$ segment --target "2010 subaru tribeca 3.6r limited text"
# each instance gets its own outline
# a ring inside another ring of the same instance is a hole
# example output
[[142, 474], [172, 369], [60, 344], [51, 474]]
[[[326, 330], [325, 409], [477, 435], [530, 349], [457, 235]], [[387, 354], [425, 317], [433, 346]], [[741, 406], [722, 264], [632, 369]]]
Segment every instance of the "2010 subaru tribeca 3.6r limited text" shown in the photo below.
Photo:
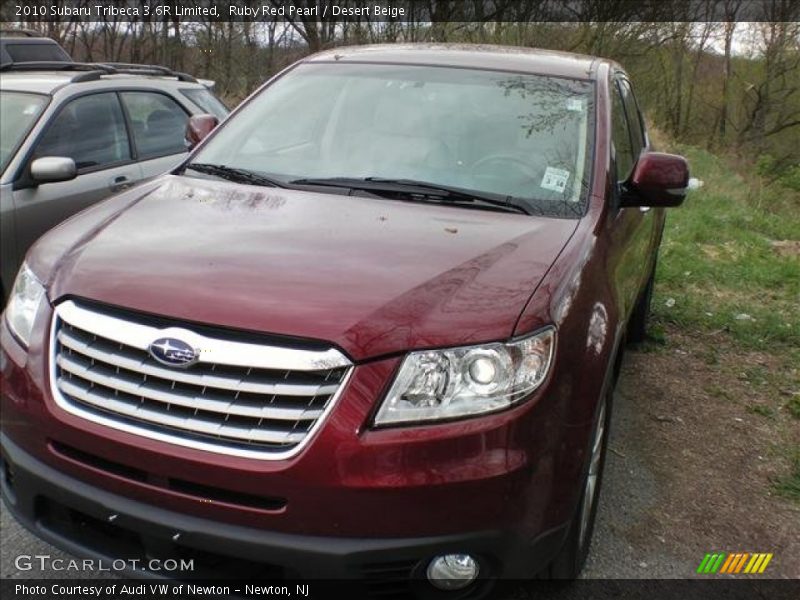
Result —
[[[537, 51], [478, 47], [384, 46], [340, 49], [303, 60], [267, 83], [197, 147], [179, 169], [85, 211], [48, 233], [32, 248], [15, 284], [2, 324], [3, 496], [12, 513], [40, 536], [78, 555], [102, 556], [210, 554], [235, 557], [292, 575], [398, 581], [423, 595], [438, 588], [480, 595], [496, 577], [576, 576], [586, 557], [597, 503], [614, 383], [625, 341], [642, 337], [666, 207], [681, 203], [689, 172], [683, 158], [652, 152], [630, 83], [620, 67], [606, 60]], [[189, 128], [201, 135], [204, 123], [195, 117]]]

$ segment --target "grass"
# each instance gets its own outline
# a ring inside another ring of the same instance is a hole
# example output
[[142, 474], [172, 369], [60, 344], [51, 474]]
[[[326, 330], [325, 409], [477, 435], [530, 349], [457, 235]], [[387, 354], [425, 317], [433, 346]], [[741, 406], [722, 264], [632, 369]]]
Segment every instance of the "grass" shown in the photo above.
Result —
[[771, 407], [764, 405], [759, 404], [757, 405], [749, 405], [747, 408], [748, 412], [762, 416], [768, 418], [774, 418], [775, 412]]
[[800, 419], [800, 395], [794, 395], [785, 405], [790, 414], [796, 419]]
[[788, 240], [800, 240], [800, 193], [777, 186], [762, 188], [744, 179], [719, 158], [699, 148], [676, 146], [674, 150], [688, 157], [693, 175], [704, 181], [703, 187], [690, 193], [683, 207], [669, 211], [659, 262], [653, 309], [656, 322], [673, 323], [683, 328], [693, 328], [705, 331], [726, 331], [745, 348], [764, 350], [780, 348], [800, 363], [800, 256], [780, 251], [772, 243]]
[[723, 387], [717, 384], [712, 384], [707, 386], [704, 390], [709, 396], [720, 399], [731, 401], [734, 399], [731, 393]]
[[787, 475], [776, 480], [774, 488], [778, 493], [795, 501], [800, 503], [800, 448], [795, 448], [794, 456], [792, 458], [792, 465], [791, 472]]
[[[659, 258], [650, 329], [656, 333], [646, 346], [645, 351], [662, 351], [670, 345], [664, 331], [677, 327], [704, 340], [696, 358], [717, 371], [718, 381], [710, 382], [703, 390], [709, 399], [763, 418], [762, 423], [772, 430], [784, 474], [771, 482], [774, 492], [800, 503], [800, 447], [797, 443], [800, 417], [800, 253], [792, 242], [800, 242], [800, 191], [777, 185], [763, 186], [757, 178], [744, 178], [723, 159], [699, 148], [669, 144], [669, 150], [687, 156], [693, 176], [703, 181], [703, 187], [690, 193], [683, 207], [669, 211]], [[722, 352], [729, 353], [724, 361], [720, 360]]]

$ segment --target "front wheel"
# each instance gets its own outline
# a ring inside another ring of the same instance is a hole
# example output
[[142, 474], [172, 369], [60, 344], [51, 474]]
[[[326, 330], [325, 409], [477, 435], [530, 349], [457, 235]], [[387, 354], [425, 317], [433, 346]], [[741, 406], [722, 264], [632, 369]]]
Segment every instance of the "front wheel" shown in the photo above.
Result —
[[613, 392], [609, 392], [600, 404], [591, 439], [589, 462], [583, 482], [581, 495], [577, 510], [571, 522], [565, 543], [543, 575], [550, 579], [576, 579], [584, 566], [588, 556], [595, 521], [604, 465], [610, 419], [610, 402]]

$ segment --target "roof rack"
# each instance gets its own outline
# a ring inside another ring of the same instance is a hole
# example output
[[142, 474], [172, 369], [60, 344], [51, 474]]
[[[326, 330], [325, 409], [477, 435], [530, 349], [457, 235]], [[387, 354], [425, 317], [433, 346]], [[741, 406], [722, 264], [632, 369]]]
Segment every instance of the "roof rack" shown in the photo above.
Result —
[[130, 74], [175, 77], [180, 81], [198, 83], [195, 78], [185, 73], [174, 71], [166, 67], [155, 65], [142, 65], [127, 63], [90, 63], [59, 61], [28, 61], [26, 62], [11, 62], [0, 65], [0, 71], [25, 71], [48, 70], [71, 71], [85, 71], [72, 79], [73, 82], [96, 80], [105, 75]]
[[21, 62], [8, 62], [0, 64], [0, 71], [53, 70], [67, 70], [98, 71], [100, 67], [91, 63], [85, 63], [69, 61], [23, 61]]
[[148, 74], [156, 74], [165, 76], [176, 77], [179, 81], [183, 81], [197, 83], [197, 79], [186, 73], [175, 71], [167, 67], [159, 65], [143, 64], [116, 62], [104, 62], [99, 64], [114, 68], [118, 73], [135, 74], [140, 74], [144, 72]]
[[31, 29], [13, 28], [0, 28], [0, 34], [6, 35], [13, 34], [20, 34], [25, 37], [48, 37], [43, 33]]

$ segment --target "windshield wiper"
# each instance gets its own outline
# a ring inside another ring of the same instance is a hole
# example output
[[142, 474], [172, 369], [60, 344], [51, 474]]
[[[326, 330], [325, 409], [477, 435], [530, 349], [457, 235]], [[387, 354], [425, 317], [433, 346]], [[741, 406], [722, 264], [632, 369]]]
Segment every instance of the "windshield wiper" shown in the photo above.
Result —
[[466, 203], [514, 212], [528, 214], [532, 214], [529, 206], [523, 201], [514, 197], [476, 191], [428, 182], [408, 179], [397, 179], [374, 177], [358, 178], [333, 177], [329, 178], [308, 178], [292, 180], [290, 184], [340, 187], [371, 192], [377, 194], [385, 193], [406, 195], [427, 199], [432, 199], [437, 202], [458, 204]]
[[190, 163], [185, 168], [224, 179], [232, 182], [263, 186], [286, 188], [288, 187], [285, 183], [279, 180], [244, 169], [231, 167], [219, 164], [201, 163]]

